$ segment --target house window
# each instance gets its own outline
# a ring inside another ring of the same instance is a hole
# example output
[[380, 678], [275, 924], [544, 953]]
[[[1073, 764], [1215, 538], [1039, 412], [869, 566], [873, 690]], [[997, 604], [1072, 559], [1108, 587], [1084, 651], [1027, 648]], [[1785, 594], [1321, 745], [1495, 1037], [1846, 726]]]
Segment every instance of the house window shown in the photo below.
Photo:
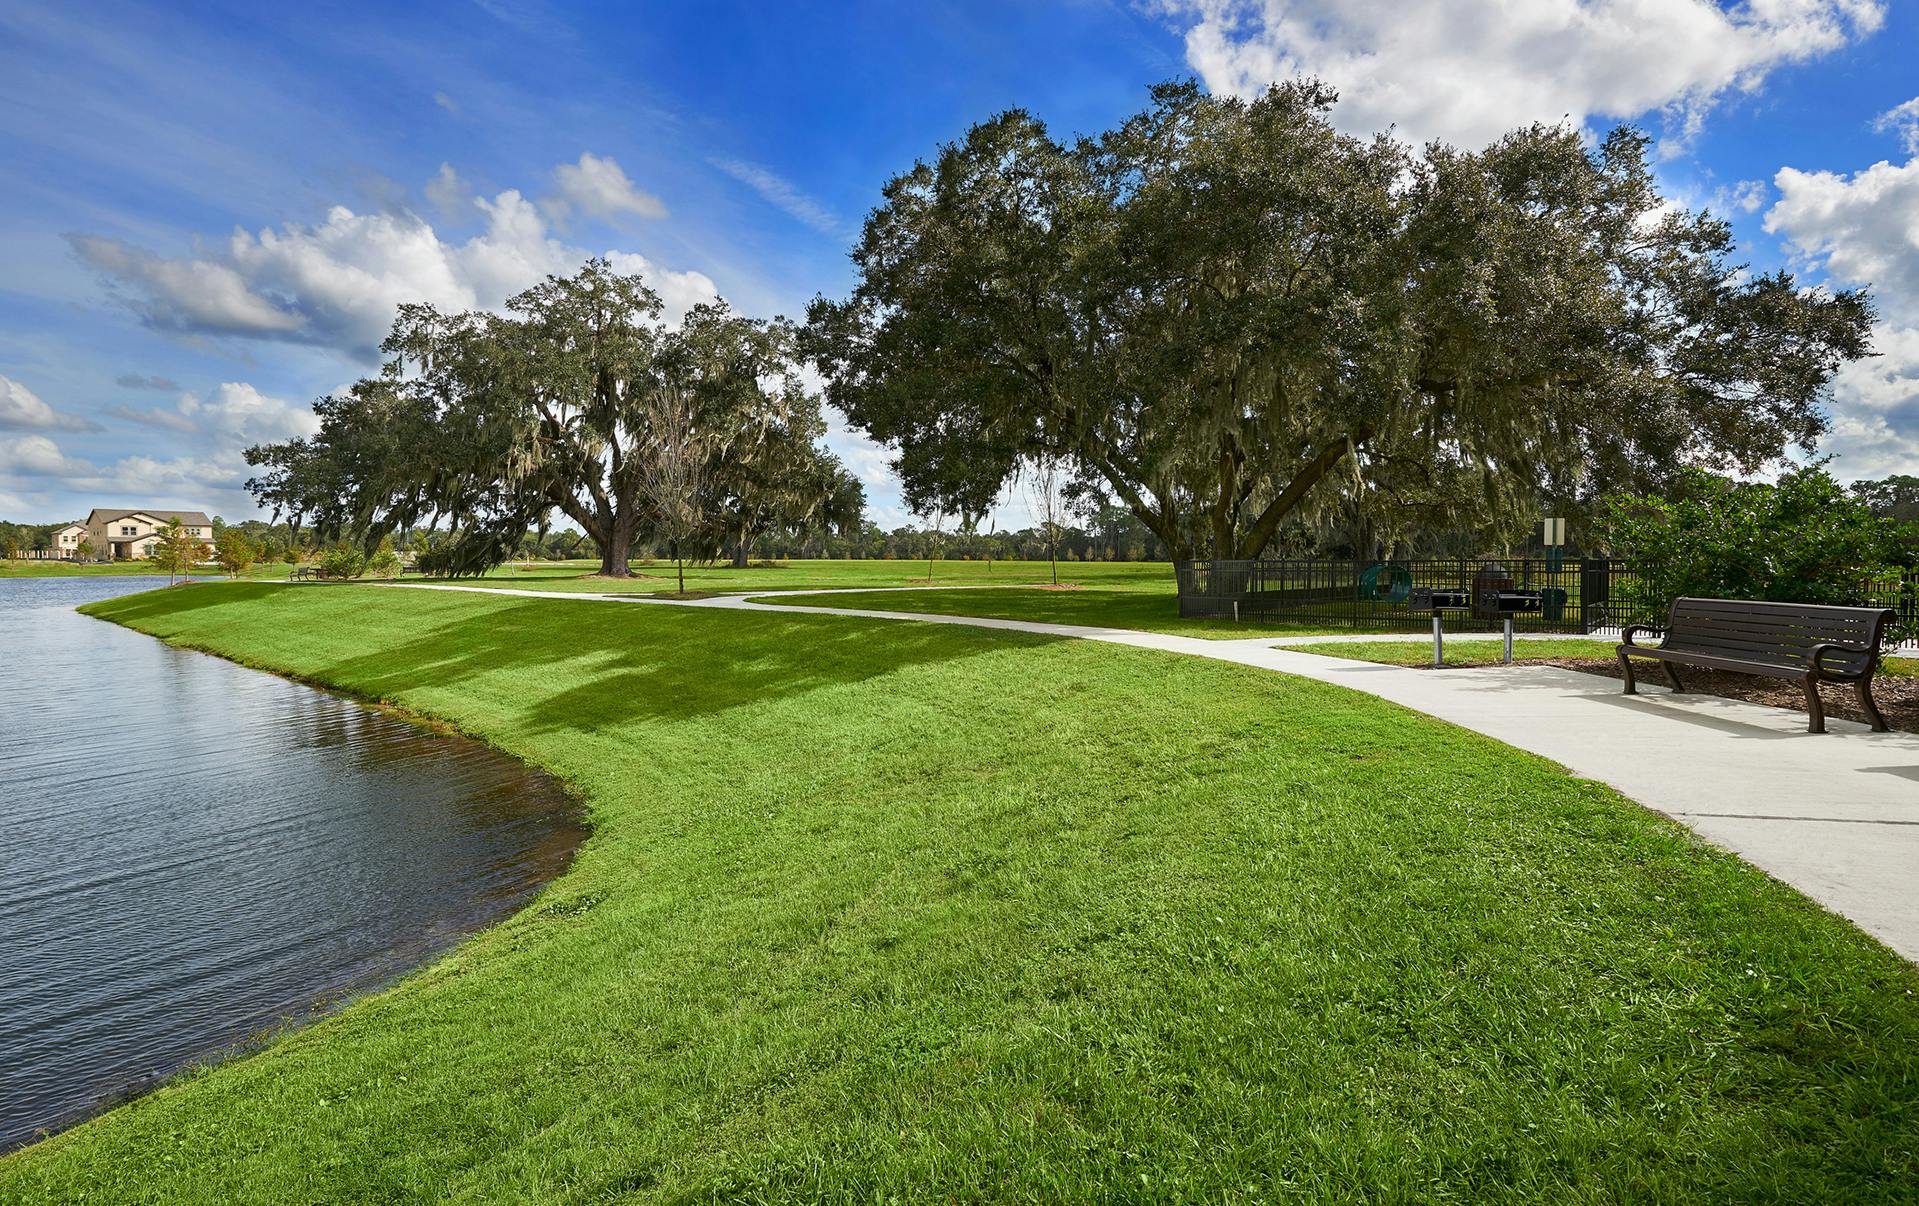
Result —
[[138, 534], [138, 530], [136, 526], [130, 525], [122, 525], [120, 534], [124, 536], [134, 536]]

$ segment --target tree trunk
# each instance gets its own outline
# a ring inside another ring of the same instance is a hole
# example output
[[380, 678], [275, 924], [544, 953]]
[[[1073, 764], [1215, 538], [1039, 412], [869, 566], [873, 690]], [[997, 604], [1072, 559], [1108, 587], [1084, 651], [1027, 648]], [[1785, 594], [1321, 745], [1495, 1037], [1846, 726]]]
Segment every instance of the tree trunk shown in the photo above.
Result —
[[[1237, 547], [1231, 549], [1231, 559], [1250, 560], [1258, 558], [1272, 538], [1281, 520], [1300, 505], [1310, 490], [1350, 453], [1355, 452], [1372, 437], [1371, 429], [1361, 427], [1342, 438], [1329, 441], [1295, 476], [1240, 538]], [[1226, 556], [1228, 551], [1215, 548], [1215, 558]]]
[[633, 532], [630, 524], [617, 522], [611, 526], [606, 539], [601, 545], [602, 559], [599, 575], [615, 578], [631, 578], [631, 573], [628, 563]]
[[746, 568], [748, 563], [748, 551], [746, 542], [743, 538], [735, 547], [732, 562], [733, 568]]

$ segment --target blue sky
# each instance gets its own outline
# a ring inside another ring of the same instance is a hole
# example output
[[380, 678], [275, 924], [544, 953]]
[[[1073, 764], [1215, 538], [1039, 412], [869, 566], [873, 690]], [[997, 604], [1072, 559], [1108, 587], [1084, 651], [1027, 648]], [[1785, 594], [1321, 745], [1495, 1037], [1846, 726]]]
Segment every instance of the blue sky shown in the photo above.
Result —
[[[1759, 0], [1727, 9], [1705, 0], [1279, 0], [1162, 2], [566, 5], [535, 0], [458, 0], [426, 5], [27, 4], [0, 2], [0, 518], [51, 522], [117, 503], [206, 508], [236, 519], [251, 514], [239, 449], [308, 429], [310, 400], [373, 369], [373, 348], [399, 300], [485, 307], [589, 253], [616, 253], [680, 306], [717, 292], [748, 313], [797, 315], [811, 296], [848, 288], [847, 248], [886, 178], [1002, 107], [1025, 106], [1063, 132], [1096, 132], [1140, 107], [1151, 82], [1192, 74], [1214, 90], [1251, 90], [1278, 76], [1315, 72], [1341, 89], [1341, 124], [1476, 144], [1523, 120], [1568, 120], [1596, 131], [1630, 119], [1659, 137], [1661, 179], [1675, 200], [1727, 213], [1755, 267], [1792, 266], [1809, 280], [1872, 284], [1881, 304], [1880, 356], [1838, 382], [1831, 450], [1844, 477], [1919, 471], [1919, 102], [1919, 6], [1866, 0]], [[905, 522], [882, 451], [841, 430], [833, 442], [866, 479], [875, 520]]]

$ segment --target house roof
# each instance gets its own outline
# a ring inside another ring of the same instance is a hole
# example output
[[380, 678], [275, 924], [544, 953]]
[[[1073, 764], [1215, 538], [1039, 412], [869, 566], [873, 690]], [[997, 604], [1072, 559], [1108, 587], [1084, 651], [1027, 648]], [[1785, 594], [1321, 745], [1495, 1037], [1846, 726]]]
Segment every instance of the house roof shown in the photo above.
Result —
[[205, 513], [196, 511], [179, 511], [148, 508], [124, 509], [94, 508], [85, 522], [89, 526], [104, 523], [109, 523], [133, 516], [144, 516], [161, 520], [174, 520], [186, 526], [211, 526], [211, 520]]

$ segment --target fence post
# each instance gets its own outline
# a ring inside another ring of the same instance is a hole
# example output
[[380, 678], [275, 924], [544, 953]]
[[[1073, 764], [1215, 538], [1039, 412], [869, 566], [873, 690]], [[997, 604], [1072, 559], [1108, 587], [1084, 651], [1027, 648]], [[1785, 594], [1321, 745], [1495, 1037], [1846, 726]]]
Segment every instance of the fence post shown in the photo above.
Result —
[[1596, 630], [1604, 618], [1605, 606], [1610, 600], [1611, 561], [1607, 559], [1582, 558], [1580, 562], [1579, 581], [1580, 628], [1582, 632], [1590, 633]]

